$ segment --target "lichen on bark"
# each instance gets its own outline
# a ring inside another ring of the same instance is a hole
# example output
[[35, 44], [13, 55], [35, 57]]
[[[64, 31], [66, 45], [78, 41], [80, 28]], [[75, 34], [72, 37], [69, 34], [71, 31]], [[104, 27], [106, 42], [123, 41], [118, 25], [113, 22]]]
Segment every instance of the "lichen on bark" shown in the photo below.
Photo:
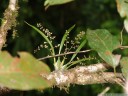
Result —
[[11, 8], [9, 7], [5, 10], [3, 20], [2, 18], [2, 23], [0, 27], [0, 51], [4, 45], [6, 41], [6, 38], [8, 31], [9, 30], [13, 27], [15, 27], [17, 23], [16, 22], [16, 18], [18, 15], [18, 11], [17, 11], [19, 8], [17, 4], [15, 5], [13, 6], [15, 6], [15, 10], [11, 10]]

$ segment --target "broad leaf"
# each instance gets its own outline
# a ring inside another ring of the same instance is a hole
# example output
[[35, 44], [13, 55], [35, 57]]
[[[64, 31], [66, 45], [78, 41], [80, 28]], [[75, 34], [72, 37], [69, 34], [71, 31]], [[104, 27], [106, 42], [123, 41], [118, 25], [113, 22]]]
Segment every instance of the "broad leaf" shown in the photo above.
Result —
[[117, 9], [121, 17], [128, 17], [128, 0], [116, 0], [117, 4]]
[[124, 22], [124, 26], [127, 32], [128, 32], [128, 0], [116, 0], [117, 4], [117, 9], [119, 13], [122, 18], [125, 18]]
[[91, 48], [98, 52], [99, 56], [106, 62], [110, 65], [114, 67], [115, 68], [118, 64], [117, 65], [118, 61], [117, 63], [115, 57], [112, 53], [112, 51], [120, 46], [120, 44], [119, 40], [118, 40], [109, 33], [110, 32], [104, 29], [90, 30], [88, 28], [87, 33], [87, 39], [89, 44]]
[[124, 77], [128, 79], [128, 57], [123, 57], [120, 62], [121, 66], [122, 74], [123, 72]]
[[64, 4], [72, 1], [74, 0], [45, 0], [44, 5], [45, 6], [50, 6], [55, 5]]
[[48, 66], [42, 62], [37, 60], [38, 59], [36, 59], [31, 55], [25, 52], [23, 52], [19, 53], [20, 58], [17, 57], [13, 58], [9, 53], [4, 51], [0, 53], [0, 85], [13, 89], [20, 90], [27, 90], [38, 89], [42, 89], [50, 87], [52, 84], [42, 77], [43, 74], [48, 74], [50, 71]]

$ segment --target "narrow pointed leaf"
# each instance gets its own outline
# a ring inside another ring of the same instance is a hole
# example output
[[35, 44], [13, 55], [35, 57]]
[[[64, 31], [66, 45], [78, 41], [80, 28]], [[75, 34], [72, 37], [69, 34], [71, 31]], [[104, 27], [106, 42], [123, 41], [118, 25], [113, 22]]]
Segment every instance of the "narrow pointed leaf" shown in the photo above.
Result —
[[126, 18], [124, 20], [124, 26], [127, 32], [128, 32], [128, 0], [116, 0], [117, 4], [117, 8], [118, 12], [122, 18]]
[[[44, 33], [34, 26], [26, 22], [25, 23], [31, 27], [39, 33], [47, 42], [50, 46], [52, 51], [52, 55], [55, 55], [54, 47], [53, 47], [52, 43]], [[54, 57], [54, 59], [54, 64], [56, 61]]]
[[[59, 54], [61, 54], [62, 49], [67, 38], [67, 37], [72, 30], [75, 26], [74, 24], [72, 27], [67, 30], [66, 31], [63, 37], [62, 38], [59, 49]], [[57, 64], [56, 62], [55, 69], [62, 68], [60, 66], [63, 66], [63, 64], [65, 61], [65, 59], [63, 59], [63, 63], [58, 63], [59, 60], [60, 62], [60, 57], [58, 57]], [[62, 65], [60, 65], [60, 64], [61, 64]]]
[[15, 58], [10, 55], [9, 53], [4, 51], [5, 52], [1, 52], [0, 57], [0, 83], [1, 85], [12, 89], [21, 90], [25, 90], [42, 89], [47, 88], [53, 85], [51, 84], [53, 83], [46, 81], [48, 80], [44, 79], [45, 78], [41, 76], [44, 74], [48, 74], [50, 71], [49, 67], [45, 64], [43, 62], [39, 61], [31, 55], [25, 52], [23, 52], [19, 53], [20, 57], [21, 58], [15, 57]]
[[67, 30], [66, 31], [61, 41], [59, 50], [59, 54], [60, 54], [65, 42], [67, 38], [67, 37], [72, 30], [75, 26], [74, 24], [72, 27]]
[[73, 61], [64, 65], [65, 68], [68, 69], [72, 66], [76, 64], [78, 64], [84, 61], [89, 60], [91, 59], [89, 58], [85, 58], [81, 59], [78, 60], [74, 61]]
[[116, 39], [118, 38], [113, 37], [110, 33], [110, 32], [104, 29], [90, 30], [88, 28], [87, 33], [87, 39], [90, 47], [96, 51], [97, 51], [100, 57], [110, 65], [114, 67], [115, 68], [118, 64], [117, 65], [118, 61], [117, 63], [115, 57], [112, 53], [112, 51], [120, 46], [120, 44], [119, 40]]
[[[86, 43], [86, 41], [88, 40], [84, 39], [76, 50], [75, 52], [77, 52], [75, 53], [79, 52]], [[73, 54], [73, 55], [69, 62], [72, 62], [74, 58], [75, 58], [77, 54]]]

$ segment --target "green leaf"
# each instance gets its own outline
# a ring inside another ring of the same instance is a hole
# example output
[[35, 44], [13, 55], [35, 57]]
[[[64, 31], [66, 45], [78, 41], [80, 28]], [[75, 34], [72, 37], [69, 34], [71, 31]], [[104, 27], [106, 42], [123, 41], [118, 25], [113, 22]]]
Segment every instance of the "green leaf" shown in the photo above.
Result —
[[57, 5], [68, 3], [74, 0], [45, 0], [44, 5], [44, 6], [48, 6]]
[[[66, 40], [67, 40], [67, 37], [72, 30], [75, 26], [74, 24], [72, 27], [67, 30], [66, 31], [63, 37], [62, 38], [59, 49], [59, 54], [61, 54], [62, 49]], [[64, 58], [62, 63], [60, 60], [60, 57], [58, 57], [58, 59], [56, 63], [54, 64], [55, 66], [55, 70], [61, 69], [65, 61], [65, 60]]]
[[[79, 52], [86, 43], [87, 41], [85, 38], [80, 44], [78, 48], [77, 48], [75, 52], [77, 52], [75, 53]], [[74, 58], [75, 58], [77, 54], [73, 54], [73, 55], [69, 62], [72, 62]]]
[[128, 0], [116, 0], [117, 4], [117, 9], [119, 13], [122, 18], [126, 18], [124, 20], [124, 26], [127, 32], [128, 32]]
[[116, 0], [117, 4], [117, 9], [121, 17], [127, 17], [128, 19], [128, 0]]
[[31, 55], [25, 52], [23, 52], [19, 53], [20, 58], [17, 57], [13, 58], [9, 53], [4, 51], [0, 53], [0, 83], [1, 85], [12, 89], [21, 90], [25, 90], [42, 89], [47, 88], [53, 85], [52, 84], [52, 83], [47, 81], [44, 77], [41, 76], [44, 74], [48, 74], [50, 71], [49, 67], [45, 64], [43, 62], [39, 61]]
[[118, 62], [116, 62], [116, 58], [115, 57], [112, 53], [112, 51], [120, 46], [120, 44], [119, 40], [118, 40], [110, 34], [110, 32], [104, 29], [90, 30], [88, 28], [87, 33], [87, 38], [89, 45], [93, 50], [97, 51], [100, 57], [106, 62], [110, 65], [115, 68], [118, 64]]
[[[50, 46], [51, 48], [52, 54], [54, 57], [55, 53], [54, 48], [51, 41], [49, 39], [44, 33], [34, 26], [26, 22], [25, 23], [31, 27], [39, 33], [47, 42]], [[54, 64], [56, 61], [55, 56], [54, 58]]]
[[73, 61], [77, 54], [78, 51], [79, 52], [80, 51], [87, 41], [85, 38], [80, 44], [78, 48], [77, 48], [75, 52], [76, 52], [76, 54], [73, 54], [73, 55], [68, 63], [67, 63], [63, 66], [65, 70], [66, 69], [67, 69], [72, 66], [83, 61], [87, 60], [87, 58], [82, 59], [75, 61]]
[[72, 30], [75, 26], [74, 24], [73, 26], [66, 31], [61, 41], [59, 50], [59, 54], [60, 54], [64, 44], [67, 38], [67, 37]]
[[128, 34], [128, 19], [127, 17], [124, 21], [124, 26]]
[[76, 64], [78, 64], [84, 61], [89, 60], [91, 59], [89, 58], [84, 58], [82, 59], [81, 59], [74, 61], [68, 63], [63, 66], [65, 67], [63, 68], [68, 69], [72, 66]]
[[126, 79], [128, 79], [128, 57], [123, 57], [120, 62], [121, 66], [121, 69], [123, 74]]

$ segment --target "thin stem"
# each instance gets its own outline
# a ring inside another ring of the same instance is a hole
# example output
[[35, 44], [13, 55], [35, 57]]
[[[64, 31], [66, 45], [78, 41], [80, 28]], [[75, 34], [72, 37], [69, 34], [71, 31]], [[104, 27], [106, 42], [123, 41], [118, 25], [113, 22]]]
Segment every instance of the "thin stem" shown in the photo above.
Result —
[[49, 58], [58, 57], [71, 54], [72, 54], [85, 53], [90, 51], [92, 50], [86, 50], [82, 51], [76, 52], [71, 52], [59, 54], [57, 54], [53, 56], [49, 56], [37, 59], [40, 60], [44, 60]]
[[123, 40], [123, 36], [122, 36], [124, 28], [123, 26], [123, 30], [122, 28], [120, 35], [121, 33], [120, 37], [121, 35], [120, 39], [122, 40], [120, 42], [122, 46]]
[[106, 87], [100, 94], [97, 95], [100, 96], [104, 96], [106, 92], [108, 92], [110, 89], [110, 87]]
[[121, 46], [118, 48], [123, 49], [128, 49], [128, 46]]

